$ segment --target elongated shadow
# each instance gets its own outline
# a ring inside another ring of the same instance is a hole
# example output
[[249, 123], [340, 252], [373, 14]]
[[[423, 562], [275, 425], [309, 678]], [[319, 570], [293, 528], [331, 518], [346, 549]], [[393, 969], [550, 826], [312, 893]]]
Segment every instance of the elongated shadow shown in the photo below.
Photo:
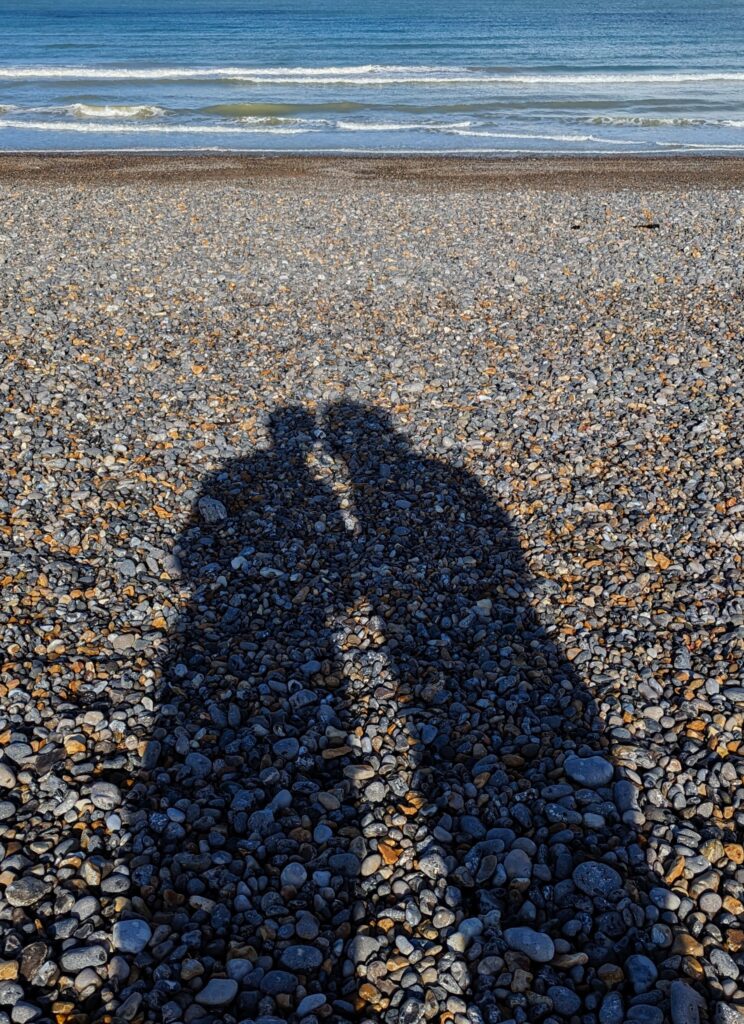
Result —
[[173, 636], [152, 741], [128, 808], [132, 875], [150, 915], [151, 940], [135, 957], [118, 996], [138, 998], [150, 1019], [177, 1021], [321, 1020], [499, 1022], [550, 1019], [624, 1020], [633, 1002], [653, 1019], [666, 1013], [671, 970], [661, 966], [673, 937], [663, 913], [648, 896], [653, 885], [634, 826], [633, 790], [610, 761], [594, 701], [533, 609], [529, 577], [514, 526], [485, 487], [468, 471], [416, 454], [382, 411], [360, 404], [338, 403], [319, 420], [297, 407], [273, 414], [268, 448], [228, 464], [204, 482], [191, 522], [178, 541], [190, 601]]
[[[660, 914], [647, 895], [654, 884], [635, 831], [634, 789], [611, 762], [594, 702], [558, 645], [533, 611], [530, 579], [513, 523], [471, 472], [416, 454], [381, 411], [343, 402], [328, 410], [328, 440], [335, 455], [346, 467], [358, 528], [347, 576], [362, 581], [365, 599], [385, 638], [382, 646], [412, 747], [412, 789], [420, 795], [426, 834], [418, 836], [420, 866], [430, 837], [441, 853], [447, 896], [431, 917], [444, 949], [460, 955], [456, 961], [434, 956], [438, 977], [431, 980], [440, 1007], [458, 1019], [533, 1020], [557, 1010], [559, 1017], [597, 1011], [604, 1002], [606, 1020], [625, 1013], [633, 999], [652, 1016], [667, 1005], [668, 988], [655, 967], [673, 938], [667, 926], [651, 935]], [[381, 890], [372, 885], [366, 895], [380, 917]], [[400, 996], [395, 984], [384, 986], [382, 1007]], [[387, 884], [393, 892], [406, 884], [392, 875]], [[427, 986], [418, 986], [428, 1016]], [[366, 823], [363, 836], [369, 842], [376, 831]], [[364, 823], [371, 809], [364, 803], [359, 809]]]
[[190, 524], [179, 540], [184, 584], [191, 596], [172, 643], [158, 718], [145, 773], [132, 796], [135, 868], [156, 928], [168, 929], [174, 949], [162, 964], [144, 963], [145, 1004], [176, 1019], [241, 1019], [266, 1013], [287, 1019], [300, 1004], [352, 1017], [355, 979], [339, 970], [343, 949], [352, 932], [353, 883], [361, 861], [354, 851], [357, 823], [350, 782], [343, 774], [345, 729], [337, 707], [341, 683], [329, 623], [343, 585], [345, 526], [331, 489], [332, 473], [313, 457], [314, 422], [303, 409], [287, 408], [275, 414], [269, 424], [270, 446], [249, 457], [233, 461], [205, 482]]

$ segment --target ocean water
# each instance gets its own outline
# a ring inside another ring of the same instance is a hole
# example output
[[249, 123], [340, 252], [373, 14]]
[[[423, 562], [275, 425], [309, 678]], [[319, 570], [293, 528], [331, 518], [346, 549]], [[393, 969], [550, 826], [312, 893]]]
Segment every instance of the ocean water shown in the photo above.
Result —
[[744, 152], [744, 0], [192, 0], [0, 0], [0, 150], [192, 149], [363, 152], [605, 153]]

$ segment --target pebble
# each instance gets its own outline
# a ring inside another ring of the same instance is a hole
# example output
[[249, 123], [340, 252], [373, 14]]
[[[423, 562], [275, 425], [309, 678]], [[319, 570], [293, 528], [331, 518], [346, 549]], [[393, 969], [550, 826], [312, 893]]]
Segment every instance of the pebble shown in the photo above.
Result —
[[101, 945], [90, 945], [65, 950], [60, 957], [60, 966], [67, 972], [78, 972], [90, 967], [95, 967], [104, 964], [108, 958], [107, 950]]
[[639, 954], [633, 954], [625, 961], [625, 969], [635, 993], [642, 993], [650, 990], [657, 978], [658, 972], [654, 963], [646, 956]]
[[282, 885], [300, 888], [307, 881], [307, 872], [303, 865], [294, 862], [287, 865], [281, 872], [281, 881]]
[[115, 949], [120, 952], [138, 954], [148, 945], [152, 936], [152, 931], [150, 926], [146, 921], [138, 919], [125, 919], [115, 922], [112, 933], [112, 942]]
[[595, 789], [609, 785], [613, 777], [614, 769], [611, 763], [599, 756], [579, 757], [571, 754], [564, 762], [564, 769], [568, 778], [580, 785]]
[[537, 932], [530, 928], [522, 926], [505, 929], [504, 938], [511, 948], [523, 953], [536, 962], [545, 963], [553, 959], [555, 952], [555, 946], [553, 941], [548, 935]]
[[121, 801], [121, 795], [118, 787], [111, 783], [97, 781], [93, 785], [90, 792], [91, 800], [95, 807], [100, 809], [109, 811], [118, 806]]
[[204, 495], [198, 500], [198, 508], [204, 522], [209, 525], [217, 524], [223, 521], [227, 518], [227, 510], [224, 504], [216, 498]]
[[19, 1001], [23, 999], [24, 991], [21, 985], [14, 982], [4, 981], [0, 983], [0, 1005], [16, 1005]]
[[315, 968], [319, 967], [323, 959], [322, 953], [317, 949], [311, 946], [303, 945], [296, 945], [288, 947], [282, 951], [281, 958], [281, 963], [287, 968], [293, 971], [304, 973]]
[[[699, 1024], [701, 1017], [701, 1011], [704, 1007], [705, 1002], [698, 993], [683, 981], [678, 979], [673, 981], [670, 987], [670, 1008], [672, 1024]], [[737, 1024], [737, 1022], [730, 1022], [730, 1024]]]
[[326, 997], [321, 994], [311, 994], [304, 997], [297, 1006], [297, 1015], [301, 1018], [315, 1012], [326, 1004]]
[[[717, 1004], [714, 1024], [744, 1024], [744, 1013], [732, 1006], [728, 1006], [721, 1002]], [[673, 1024], [677, 1024], [676, 1019]]]
[[298, 985], [298, 981], [293, 973], [281, 970], [271, 970], [265, 974], [260, 983], [261, 991], [272, 996], [277, 996], [283, 994], [293, 994]]
[[25, 907], [35, 905], [43, 899], [50, 893], [51, 885], [43, 879], [32, 876], [26, 876], [11, 882], [7, 887], [4, 896], [8, 903], [14, 907]]
[[548, 997], [552, 1000], [554, 1011], [565, 1017], [569, 1017], [578, 1012], [581, 1007], [581, 999], [575, 992], [565, 986], [555, 985], [548, 988], [547, 993]]
[[238, 982], [229, 978], [213, 978], [207, 984], [196, 996], [196, 1001], [201, 1005], [209, 1007], [222, 1007], [231, 1003], [236, 997], [238, 990]]
[[622, 886], [622, 880], [618, 872], [607, 864], [587, 861], [577, 866], [572, 873], [573, 881], [580, 890], [590, 896], [608, 896]]
[[625, 1011], [621, 995], [617, 992], [610, 992], [603, 998], [599, 1012], [599, 1018], [600, 1024], [621, 1024], [625, 1019]]

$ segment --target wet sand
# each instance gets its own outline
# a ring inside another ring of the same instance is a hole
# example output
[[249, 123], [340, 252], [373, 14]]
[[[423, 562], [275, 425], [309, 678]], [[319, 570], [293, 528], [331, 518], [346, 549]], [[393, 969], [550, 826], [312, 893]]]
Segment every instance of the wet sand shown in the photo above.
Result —
[[636, 188], [651, 189], [744, 187], [744, 158], [695, 156], [567, 157], [539, 156], [530, 157], [348, 156], [246, 154], [60, 153], [0, 153], [0, 184], [35, 182], [68, 185], [115, 185], [135, 182], [154, 183], [229, 182], [250, 184], [256, 181], [337, 180], [347, 185], [359, 182], [379, 182], [442, 188], [482, 187], [507, 189], [522, 188], [565, 190]]

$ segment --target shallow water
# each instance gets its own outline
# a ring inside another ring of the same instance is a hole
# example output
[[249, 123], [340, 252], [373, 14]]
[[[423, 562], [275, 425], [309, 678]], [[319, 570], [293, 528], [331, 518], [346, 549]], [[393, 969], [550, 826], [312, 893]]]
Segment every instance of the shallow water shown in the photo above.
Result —
[[365, 0], [365, 4], [333, 0], [289, 0], [269, 5], [263, 0], [108, 0], [7, 0], [0, 8], [0, 147], [4, 149], [201, 149], [435, 152], [744, 152], [744, 0], [627, 0], [622, 7], [604, 0], [474, 0], [458, 5], [442, 0]]

